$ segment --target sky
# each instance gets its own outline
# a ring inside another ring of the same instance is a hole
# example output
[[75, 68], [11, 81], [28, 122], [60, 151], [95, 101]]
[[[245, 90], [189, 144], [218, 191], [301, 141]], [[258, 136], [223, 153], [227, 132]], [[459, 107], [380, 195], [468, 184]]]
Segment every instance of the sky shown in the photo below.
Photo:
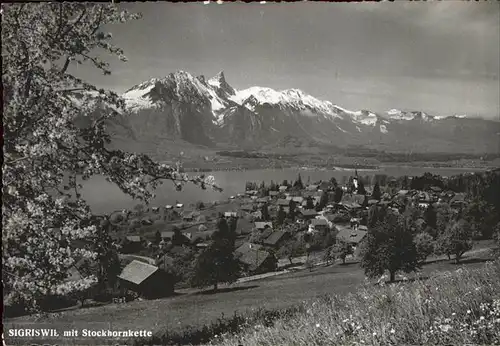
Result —
[[115, 58], [107, 59], [111, 64], [112, 76], [103, 76], [91, 69], [80, 67], [76, 73], [99, 86], [122, 92], [143, 81], [181, 70], [209, 78], [223, 70], [228, 83], [238, 90], [258, 85], [278, 89], [297, 88], [316, 97], [352, 110], [367, 109], [377, 112], [383, 112], [393, 108], [405, 110], [419, 110], [436, 115], [466, 114], [470, 117], [500, 119], [500, 4], [496, 2], [472, 2], [442, 1], [438, 2], [347, 3], [309, 2], [283, 3], [171, 3], [167, 2], [131, 3], [120, 5], [130, 11], [142, 13], [142, 19], [105, 28], [113, 33], [114, 42], [124, 50], [129, 62], [124, 63]]

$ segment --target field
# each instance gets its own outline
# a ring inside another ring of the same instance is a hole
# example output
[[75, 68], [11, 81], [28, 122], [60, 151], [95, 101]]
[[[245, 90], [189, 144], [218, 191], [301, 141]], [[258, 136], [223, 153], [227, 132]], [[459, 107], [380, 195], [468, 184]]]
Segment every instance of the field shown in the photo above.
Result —
[[[271, 309], [288, 307], [328, 294], [339, 294], [344, 295], [355, 291], [365, 280], [363, 272], [357, 263], [348, 263], [347, 265], [321, 266], [314, 268], [312, 272], [306, 270], [228, 287], [223, 287], [219, 293], [199, 292], [183, 293], [171, 298], [147, 301], [139, 301], [123, 304], [111, 304], [104, 306], [72, 310], [39, 317], [27, 316], [4, 321], [7, 327], [11, 327], [33, 322], [48, 324], [61, 330], [65, 329], [108, 328], [115, 330], [126, 330], [130, 328], [137, 330], [150, 330], [161, 333], [167, 330], [180, 332], [188, 328], [197, 329], [207, 324], [212, 323], [223, 316], [229, 317], [236, 312], [245, 314], [259, 308]], [[448, 261], [439, 260], [426, 264], [418, 276], [427, 278], [431, 273], [458, 269], [458, 266]], [[483, 251], [465, 257], [462, 265], [471, 268], [483, 266], [487, 252]]]

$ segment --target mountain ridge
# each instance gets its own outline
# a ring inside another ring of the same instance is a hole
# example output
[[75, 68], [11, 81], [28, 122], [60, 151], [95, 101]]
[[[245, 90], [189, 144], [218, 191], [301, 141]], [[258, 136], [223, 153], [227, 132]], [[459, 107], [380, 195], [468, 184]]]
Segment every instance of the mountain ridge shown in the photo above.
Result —
[[195, 144], [201, 144], [209, 146], [226, 145], [249, 148], [277, 145], [286, 136], [293, 136], [305, 143], [311, 142], [321, 144], [346, 145], [363, 145], [371, 148], [394, 147], [401, 150], [471, 151], [500, 150], [492, 142], [500, 143], [500, 124], [489, 120], [471, 119], [461, 116], [438, 116], [419, 111], [408, 111], [392, 109], [384, 113], [379, 113], [368, 110], [351, 111], [329, 101], [321, 100], [295, 88], [280, 90], [258, 86], [237, 90], [228, 83], [223, 71], [208, 80], [203, 76], [196, 77], [185, 71], [178, 71], [161, 78], [153, 78], [133, 86], [123, 94], [127, 107], [126, 126], [137, 136], [168, 137], [179, 138]]

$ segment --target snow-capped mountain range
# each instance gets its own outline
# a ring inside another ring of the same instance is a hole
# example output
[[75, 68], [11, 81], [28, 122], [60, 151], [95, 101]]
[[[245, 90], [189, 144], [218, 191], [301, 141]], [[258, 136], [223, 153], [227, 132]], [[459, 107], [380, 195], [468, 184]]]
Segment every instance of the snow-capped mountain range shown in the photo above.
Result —
[[[463, 115], [448, 117], [435, 116], [419, 111], [404, 111], [393, 109], [381, 114], [367, 110], [351, 111], [330, 102], [318, 99], [298, 89], [275, 90], [270, 88], [256, 86], [237, 91], [227, 83], [223, 71], [207, 80], [202, 76], [194, 76], [183, 70], [161, 78], [154, 78], [134, 86], [123, 94], [129, 113], [121, 117], [121, 125], [126, 127], [137, 136], [172, 136], [197, 144], [213, 145], [219, 143], [257, 147], [265, 145], [278, 145], [285, 138], [295, 137], [302, 143], [328, 143], [338, 145], [363, 145], [376, 148], [396, 146], [401, 149], [419, 147], [430, 151], [435, 144], [448, 149], [456, 148], [457, 143], [474, 146], [470, 140], [464, 140], [464, 136], [470, 137], [464, 127], [478, 129], [480, 138], [493, 138], [498, 142], [498, 135], [492, 136], [490, 127], [492, 123], [498, 132], [498, 123], [484, 120], [468, 119]], [[424, 140], [424, 145], [414, 143]]]

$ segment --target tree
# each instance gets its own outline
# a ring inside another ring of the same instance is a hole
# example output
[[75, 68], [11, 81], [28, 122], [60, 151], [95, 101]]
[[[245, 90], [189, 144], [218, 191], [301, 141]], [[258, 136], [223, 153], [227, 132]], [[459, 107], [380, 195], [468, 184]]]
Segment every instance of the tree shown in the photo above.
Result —
[[328, 204], [328, 195], [326, 191], [322, 192], [318, 206], [318, 208], [319, 210], [323, 210]]
[[263, 221], [269, 221], [270, 218], [269, 213], [268, 204], [266, 203], [262, 206], [261, 210], [262, 216]]
[[425, 211], [424, 214], [424, 218], [426, 222], [426, 223], [429, 227], [436, 228], [437, 226], [437, 213], [435, 209], [434, 208], [433, 204], [429, 204], [429, 205]]
[[191, 279], [191, 283], [192, 287], [197, 287], [201, 288], [209, 286], [213, 286], [213, 290], [216, 291], [219, 283], [233, 283], [241, 276], [242, 268], [239, 262], [234, 256], [234, 247], [229, 239], [219, 239], [213, 241], [197, 258], [195, 263], [193, 275]]
[[236, 239], [236, 235], [235, 231], [236, 229], [235, 224], [231, 225], [230, 224], [224, 216], [222, 216], [218, 219], [217, 224], [217, 229], [212, 236], [212, 239], [216, 241], [219, 240], [226, 240], [230, 242], [234, 247], [234, 244]]
[[284, 224], [286, 216], [283, 206], [280, 206], [279, 208], [277, 217], [276, 222], [277, 225], [280, 226]]
[[181, 229], [179, 229], [179, 228], [175, 226], [172, 228], [173, 234], [171, 241], [172, 245], [175, 246], [180, 246], [186, 243], [187, 240], [182, 233]]
[[378, 182], [376, 182], [374, 186], [372, 194], [372, 198], [376, 200], [380, 200], [382, 195], [381, 193], [380, 186]]
[[329, 182], [330, 182], [330, 185], [336, 187], [338, 185], [337, 181], [335, 177], [332, 177]]
[[335, 259], [335, 253], [331, 250], [333, 250], [332, 247], [328, 247], [324, 252], [323, 256], [323, 260], [325, 261], [327, 266], [331, 264], [332, 263], [334, 263]]
[[314, 209], [314, 205], [313, 198], [309, 196], [308, 198], [307, 196], [306, 203], [306, 209]]
[[269, 188], [270, 191], [276, 191], [278, 188], [274, 181], [272, 180], [271, 180]]
[[357, 193], [362, 195], [366, 195], [366, 190], [364, 186], [364, 184], [361, 179], [359, 180], [358, 181], [358, 186]]
[[417, 256], [420, 263], [424, 263], [428, 256], [432, 254], [434, 251], [434, 240], [433, 238], [430, 234], [423, 232], [416, 234], [414, 239], [417, 253]]
[[297, 240], [293, 240], [295, 241], [288, 242], [279, 249], [277, 255], [281, 258], [287, 258], [289, 261], [291, 266], [293, 263], [293, 257], [297, 257], [303, 255], [305, 252], [305, 248], [303, 242]]
[[295, 220], [296, 208], [296, 202], [292, 200], [290, 202], [289, 208], [288, 219], [289, 217], [292, 221]]
[[2, 4], [2, 56], [4, 160], [3, 165], [3, 213], [2, 224], [4, 291], [5, 298], [14, 293], [22, 297], [31, 308], [38, 309], [40, 298], [53, 294], [68, 294], [97, 280], [90, 275], [70, 284], [65, 280], [69, 269], [79, 257], [93, 258], [97, 255], [91, 246], [83, 249], [75, 245], [77, 241], [89, 242], [98, 234], [99, 222], [90, 220], [93, 213], [81, 194], [82, 184], [95, 175], [101, 175], [132, 197], [147, 204], [154, 196], [153, 190], [165, 180], [172, 180], [178, 190], [185, 183], [191, 182], [203, 187], [214, 186], [213, 177], [190, 177], [180, 172], [180, 168], [156, 162], [145, 154], [132, 154], [110, 147], [111, 136], [106, 125], [125, 109], [125, 102], [116, 93], [100, 89], [73, 75], [71, 69], [76, 65], [89, 64], [105, 74], [110, 74], [109, 65], [96, 52], [116, 56], [125, 61], [123, 51], [111, 42], [111, 35], [102, 31], [103, 27], [138, 17], [118, 10], [114, 4], [80, 3]]
[[352, 255], [354, 254], [354, 250], [351, 244], [341, 240], [338, 241], [338, 242], [331, 247], [331, 251], [334, 258], [340, 258], [342, 261], [344, 265], [345, 263], [346, 258], [348, 255]]
[[294, 182], [293, 187], [298, 188], [296, 189], [302, 190], [304, 187], [301, 177], [300, 173], [299, 173], [296, 181]]
[[465, 220], [461, 219], [461, 220], [451, 222], [445, 229], [445, 231], [439, 234], [436, 242], [437, 252], [439, 254], [446, 254], [449, 258], [451, 254], [455, 256], [455, 262], [458, 264], [464, 253], [472, 249], [472, 230], [469, 224]]
[[213, 285], [215, 292], [218, 288], [218, 283], [231, 283], [236, 281], [241, 274], [243, 269], [238, 259], [234, 257], [236, 235], [224, 217], [220, 217], [217, 223], [217, 230], [212, 237], [212, 242], [197, 258], [195, 262], [194, 270], [191, 282], [192, 287], [205, 287]]
[[419, 267], [418, 258], [416, 248], [410, 228], [405, 219], [399, 215], [389, 214], [382, 222], [378, 222], [367, 234], [366, 243], [363, 253], [361, 264], [365, 271], [365, 274], [369, 277], [374, 277], [382, 275], [388, 269], [390, 276], [390, 282], [394, 281], [396, 273], [401, 270], [407, 273], [414, 271]]
[[230, 217], [228, 221], [227, 221], [229, 233], [233, 236], [236, 237], [237, 227], [237, 223], [238, 219], [235, 217]]
[[161, 233], [157, 230], [155, 233], [155, 244], [158, 245], [161, 241], [162, 240]]
[[366, 175], [363, 180], [363, 183], [366, 185], [370, 186], [371, 184], [371, 177], [368, 175]]
[[342, 187], [338, 186], [335, 188], [334, 201], [334, 202], [338, 204], [339, 203], [342, 201], [343, 193]]

